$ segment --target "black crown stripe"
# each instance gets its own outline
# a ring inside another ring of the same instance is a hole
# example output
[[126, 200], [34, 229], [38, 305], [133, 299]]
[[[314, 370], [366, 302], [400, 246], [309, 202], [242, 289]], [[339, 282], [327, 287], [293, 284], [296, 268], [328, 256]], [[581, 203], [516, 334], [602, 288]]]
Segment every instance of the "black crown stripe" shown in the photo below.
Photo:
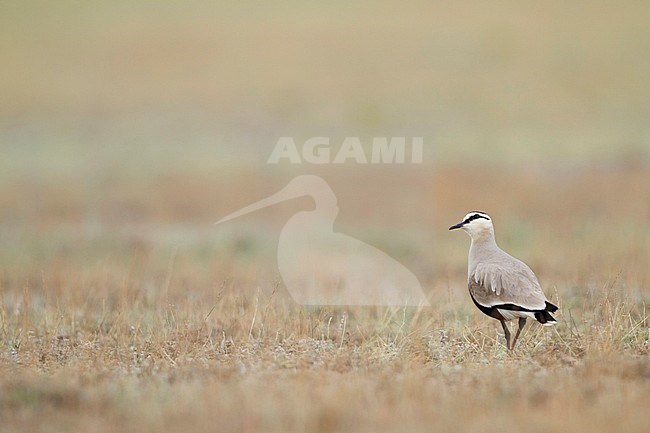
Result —
[[485, 216], [478, 213], [476, 213], [468, 217], [464, 222], [463, 220], [463, 224], [465, 224], [477, 219], [481, 218], [485, 219], [489, 221], [489, 218]]

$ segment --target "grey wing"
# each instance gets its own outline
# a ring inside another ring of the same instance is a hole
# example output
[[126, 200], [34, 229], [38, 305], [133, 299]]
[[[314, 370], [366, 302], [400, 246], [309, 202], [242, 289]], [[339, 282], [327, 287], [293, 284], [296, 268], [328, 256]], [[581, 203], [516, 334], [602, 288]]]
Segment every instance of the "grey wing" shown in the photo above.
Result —
[[503, 304], [513, 304], [526, 309], [535, 310], [543, 310], [546, 305], [546, 298], [535, 275], [529, 267], [519, 260], [513, 258], [508, 263], [492, 262], [478, 264], [470, 276], [468, 285], [471, 294], [478, 303], [487, 307]]

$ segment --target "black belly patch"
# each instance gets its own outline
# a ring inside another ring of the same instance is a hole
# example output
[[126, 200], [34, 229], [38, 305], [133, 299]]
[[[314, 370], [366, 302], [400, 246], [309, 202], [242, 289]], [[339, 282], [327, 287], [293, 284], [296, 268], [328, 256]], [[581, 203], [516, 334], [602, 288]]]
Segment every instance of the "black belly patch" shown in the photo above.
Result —
[[485, 314], [498, 320], [504, 320], [504, 318], [495, 306], [491, 307], [487, 307], [482, 305], [477, 302], [470, 292], [470, 296], [473, 302], [478, 309]]
[[479, 304], [470, 291], [470, 296], [473, 302], [479, 310], [485, 314], [498, 320], [505, 320], [502, 314], [498, 310], [522, 311], [527, 312], [534, 313], [536, 320], [543, 324], [550, 321], [555, 322], [555, 320], [549, 313], [549, 311], [553, 312], [557, 310], [557, 307], [547, 301], [546, 304], [546, 308], [542, 310], [533, 310], [518, 306], [514, 304], [506, 303], [488, 307]]

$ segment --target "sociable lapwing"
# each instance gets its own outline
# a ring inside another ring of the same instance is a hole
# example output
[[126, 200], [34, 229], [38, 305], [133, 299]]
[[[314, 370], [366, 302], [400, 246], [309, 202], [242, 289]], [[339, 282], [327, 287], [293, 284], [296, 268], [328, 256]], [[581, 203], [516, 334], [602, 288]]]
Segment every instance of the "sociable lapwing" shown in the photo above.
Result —
[[[557, 311], [558, 307], [549, 302], [543, 292], [536, 276], [526, 264], [503, 251], [496, 243], [492, 219], [483, 212], [474, 211], [467, 214], [460, 223], [451, 226], [448, 230], [461, 229], [471, 237], [471, 243], [468, 260], [468, 289], [473, 302], [483, 313], [500, 321], [504, 331], [508, 349], [513, 350], [528, 317], [546, 326], [557, 324], [551, 313]], [[506, 322], [518, 318], [518, 328], [513, 340]]]

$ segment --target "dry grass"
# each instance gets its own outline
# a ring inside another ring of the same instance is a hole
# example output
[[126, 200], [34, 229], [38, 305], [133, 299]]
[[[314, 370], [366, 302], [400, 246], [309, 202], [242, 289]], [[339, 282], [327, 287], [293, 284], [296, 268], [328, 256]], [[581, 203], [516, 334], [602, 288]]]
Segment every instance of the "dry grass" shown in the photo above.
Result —
[[[187, 2], [107, 2], [3, 2], [0, 17], [0, 421], [1, 432], [285, 432], [290, 431], [359, 432], [647, 432], [650, 397], [648, 302], [650, 298], [650, 150], [649, 9], [647, 2], [387, 2]], [[433, 306], [427, 309], [302, 307], [291, 301], [278, 277], [275, 256], [278, 232], [291, 213], [314, 205], [305, 197], [216, 228], [213, 220], [276, 191], [297, 174], [320, 174], [335, 190], [341, 210], [335, 228], [385, 250], [417, 274]], [[550, 298], [561, 307], [555, 329], [529, 325], [514, 354], [506, 352], [498, 323], [477, 311], [465, 293], [467, 238], [445, 229], [472, 208], [494, 216], [499, 244], [531, 265]], [[426, 148], [422, 166], [292, 166], [264, 164], [278, 136], [328, 136], [337, 144], [346, 136], [423, 136]]]
[[[514, 209], [505, 196], [522, 204], [531, 193], [540, 203], [530, 205], [533, 228], [516, 219], [496, 224], [498, 237], [508, 249], [524, 256], [537, 271], [548, 295], [561, 306], [556, 328], [529, 325], [515, 354], [506, 352], [497, 322], [478, 313], [467, 298], [464, 281], [467, 239], [446, 233], [442, 222], [406, 233], [380, 230], [380, 217], [371, 231], [343, 223], [346, 229], [394, 254], [417, 272], [434, 306], [426, 309], [383, 308], [301, 307], [292, 302], [279, 280], [274, 260], [275, 222], [253, 228], [244, 222], [227, 228], [166, 223], [171, 211], [159, 211], [160, 222], [126, 227], [110, 213], [97, 217], [104, 222], [91, 229], [65, 223], [46, 207], [48, 218], [33, 220], [30, 233], [14, 225], [15, 233], [4, 232], [0, 314], [0, 412], [4, 431], [267, 431], [519, 431], [524, 424], [529, 431], [645, 431], [647, 424], [645, 412], [650, 400], [648, 300], [648, 229], [636, 220], [647, 204], [646, 189], [635, 186], [647, 173], [627, 166], [625, 170], [575, 171], [563, 198], [533, 183], [492, 195], [504, 217]], [[418, 180], [439, 185], [447, 179], [471, 202], [471, 180], [460, 170], [443, 166]], [[619, 187], [630, 193], [614, 214], [591, 214], [589, 187], [608, 173], [617, 188], [601, 188], [593, 199], [609, 210], [619, 201]], [[450, 201], [445, 188], [433, 189], [432, 202], [449, 204], [437, 219], [455, 220], [463, 203]], [[526, 179], [526, 174], [507, 172], [484, 181], [485, 191], [498, 191], [508, 178]], [[580, 196], [584, 207], [572, 205], [573, 217], [561, 211], [534, 212]], [[366, 214], [364, 210], [342, 204], [342, 213], [351, 221]], [[608, 222], [628, 225], [616, 238], [603, 231]], [[388, 207], [382, 218], [415, 220]], [[141, 198], [143, 208], [156, 209], [156, 194]], [[371, 194], [358, 185], [355, 194]], [[286, 209], [271, 219], [283, 219]], [[400, 203], [397, 195], [388, 203]]]
[[[414, 431], [429, 430], [460, 431], [516, 431], [524, 423], [533, 431], [610, 431], [615, 426], [625, 431], [644, 431], [647, 425], [644, 413], [650, 399], [650, 382], [648, 324], [644, 304], [626, 297], [617, 283], [569, 297], [560, 287], [560, 324], [553, 330], [531, 325], [514, 355], [506, 351], [496, 325], [469, 307], [468, 300], [444, 302], [430, 309], [328, 308], [300, 308], [272, 285], [253, 290], [230, 283], [219, 285], [211, 278], [192, 277], [192, 269], [179, 265], [174, 274], [148, 285], [137, 282], [138, 274], [121, 279], [112, 274], [121, 269], [109, 266], [81, 278], [67, 277], [51, 283], [49, 270], [44, 272], [43, 288], [3, 293], [2, 334], [0, 405], [4, 431], [158, 431]], [[58, 271], [72, 276], [65, 268]]]
[[[246, 293], [234, 285], [212, 286], [214, 282], [189, 279], [182, 285], [185, 272], [180, 268], [167, 293], [158, 283], [148, 289], [128, 280], [116, 280], [104, 272], [85, 277], [82, 286], [59, 293], [48, 282], [40, 295], [26, 287], [22, 293], [4, 293], [5, 305], [1, 312], [3, 349], [1, 361], [0, 406], [4, 431], [205, 431], [494, 431], [516, 431], [524, 423], [531, 431], [610, 431], [614, 427], [630, 432], [646, 430], [645, 409], [650, 401], [647, 316], [640, 303], [622, 297], [616, 285], [559, 302], [578, 302], [581, 307], [561, 309], [559, 326], [553, 330], [531, 325], [514, 355], [506, 352], [496, 326], [469, 308], [467, 300], [442, 304], [427, 310], [360, 308], [299, 308], [277, 290], [262, 287], [258, 293]], [[77, 286], [72, 279], [64, 279], [59, 284]]]

